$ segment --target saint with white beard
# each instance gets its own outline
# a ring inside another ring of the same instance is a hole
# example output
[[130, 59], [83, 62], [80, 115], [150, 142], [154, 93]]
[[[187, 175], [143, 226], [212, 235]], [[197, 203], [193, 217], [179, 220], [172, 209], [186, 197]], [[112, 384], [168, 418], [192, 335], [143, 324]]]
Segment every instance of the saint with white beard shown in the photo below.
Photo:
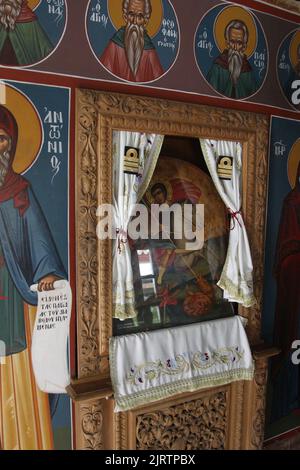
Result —
[[150, 0], [123, 0], [122, 9], [123, 7], [123, 18], [126, 26], [121, 27], [112, 38], [100, 58], [101, 63], [110, 71], [117, 76], [131, 82], [145, 82], [154, 80], [162, 75], [164, 71], [160, 63], [158, 55], [152, 42], [147, 32], [146, 28], [152, 13], [152, 6]]
[[248, 42], [249, 36], [248, 28], [244, 22], [240, 20], [232, 20], [227, 26], [225, 30], [226, 48], [221, 55], [216, 58], [207, 76], [209, 83], [222, 95], [237, 99], [242, 99], [255, 93], [258, 88], [253, 72], [252, 68], [245, 54]]

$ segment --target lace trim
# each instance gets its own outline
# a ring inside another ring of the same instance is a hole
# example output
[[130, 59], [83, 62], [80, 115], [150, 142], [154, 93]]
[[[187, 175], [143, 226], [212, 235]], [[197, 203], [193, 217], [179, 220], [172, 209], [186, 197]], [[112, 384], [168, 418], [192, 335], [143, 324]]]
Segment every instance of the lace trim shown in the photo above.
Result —
[[204, 388], [224, 385], [233, 382], [243, 380], [252, 380], [254, 375], [254, 365], [249, 369], [244, 369], [246, 368], [238, 369], [204, 377], [197, 377], [190, 379], [181, 380], [174, 383], [167, 384], [147, 390], [133, 394], [127, 397], [115, 396], [116, 404], [115, 411], [124, 411], [138, 407], [151, 402], [155, 402], [160, 400], [183, 392], [190, 391], [190, 392]]
[[[249, 294], [245, 294], [241, 288], [242, 287], [236, 285], [225, 275], [223, 270], [223, 272], [220, 279], [217, 285], [221, 288], [228, 294], [229, 294], [230, 300], [242, 304], [244, 307], [248, 308], [257, 304], [256, 298], [250, 288], [248, 286]], [[247, 281], [241, 280], [241, 284], [243, 282], [247, 284]]]

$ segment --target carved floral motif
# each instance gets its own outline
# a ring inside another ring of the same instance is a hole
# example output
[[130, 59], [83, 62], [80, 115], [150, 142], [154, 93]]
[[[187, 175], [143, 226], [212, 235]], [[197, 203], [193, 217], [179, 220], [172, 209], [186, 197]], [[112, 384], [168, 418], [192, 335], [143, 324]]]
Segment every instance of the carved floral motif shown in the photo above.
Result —
[[256, 371], [254, 379], [255, 381], [256, 393], [255, 410], [255, 414], [253, 422], [252, 439], [251, 443], [254, 449], [261, 449], [263, 444], [264, 439], [265, 419], [266, 392], [267, 374], [267, 364], [265, 364], [264, 367], [260, 368]]
[[162, 410], [144, 414], [137, 417], [136, 432], [136, 448], [140, 450], [187, 450], [210, 449], [224, 449], [226, 441], [227, 417], [227, 393], [223, 391], [217, 394], [176, 405]]
[[254, 287], [258, 306], [247, 309], [240, 308], [240, 314], [249, 319], [248, 332], [252, 342], [259, 341], [262, 292], [263, 264], [267, 162], [268, 118], [263, 115], [176, 102], [117, 94], [111, 94], [81, 89], [78, 93], [77, 184], [77, 203], [78, 211], [77, 241], [79, 246], [78, 279], [78, 295], [79, 317], [78, 321], [79, 341], [79, 377], [108, 373], [107, 357], [108, 353], [108, 341], [111, 334], [111, 254], [109, 242], [96, 240], [96, 209], [101, 202], [111, 202], [112, 160], [112, 129], [128, 129], [152, 132], [165, 135], [201, 136], [237, 140], [247, 143], [247, 158], [245, 158], [245, 171], [247, 175], [247, 188], [243, 207], [254, 263]]
[[[245, 148], [244, 169], [244, 179], [247, 183], [244, 193], [242, 210], [249, 238], [254, 266], [254, 287], [257, 305], [248, 309], [239, 307], [239, 313], [248, 319], [247, 329], [251, 344], [260, 340], [265, 218], [266, 184], [268, 165], [267, 155], [268, 143], [268, 118], [264, 115], [150, 98], [100, 92], [80, 89], [77, 94], [76, 206], [77, 276], [77, 328], [78, 378], [109, 375], [108, 358], [108, 345], [112, 330], [112, 262], [110, 241], [98, 241], [96, 234], [97, 219], [96, 211], [99, 204], [111, 202], [112, 180], [112, 129], [129, 129], [144, 132], [191, 137], [200, 137], [240, 141]], [[196, 400], [138, 417], [137, 430], [137, 446], [142, 449], [171, 449], [224, 448], [227, 417], [226, 394], [222, 392], [213, 397]], [[88, 406], [84, 412], [80, 432], [87, 448], [101, 448], [102, 421], [96, 407]], [[260, 447], [264, 414], [264, 386], [257, 386], [254, 428], [253, 448]], [[127, 414], [121, 414], [125, 418], [115, 422], [123, 436], [115, 436], [117, 446], [126, 447], [127, 437]]]
[[80, 408], [80, 415], [82, 434], [84, 444], [83, 445], [84, 450], [103, 450], [103, 411], [102, 404], [100, 403], [81, 405]]

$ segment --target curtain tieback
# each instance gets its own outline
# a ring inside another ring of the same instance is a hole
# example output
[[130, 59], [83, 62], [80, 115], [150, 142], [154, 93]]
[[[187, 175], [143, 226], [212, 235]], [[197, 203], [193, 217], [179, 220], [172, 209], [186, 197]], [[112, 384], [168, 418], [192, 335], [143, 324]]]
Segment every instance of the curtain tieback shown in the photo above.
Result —
[[237, 211], [234, 211], [229, 208], [228, 207], [228, 212], [229, 212], [231, 216], [231, 220], [233, 221], [233, 226], [229, 229], [232, 230], [235, 228], [235, 222], [236, 220], [242, 229], [242, 226], [238, 218], [238, 214], [242, 215], [241, 210]]
[[118, 253], [121, 254], [123, 250], [123, 246], [128, 242], [127, 236], [127, 232], [125, 230], [117, 228], [116, 230], [118, 247]]

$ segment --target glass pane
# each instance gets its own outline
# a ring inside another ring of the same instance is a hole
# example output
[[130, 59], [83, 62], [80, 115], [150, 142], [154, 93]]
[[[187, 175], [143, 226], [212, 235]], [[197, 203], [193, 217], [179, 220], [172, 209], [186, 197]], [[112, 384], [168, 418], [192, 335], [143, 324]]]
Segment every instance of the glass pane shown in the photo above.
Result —
[[[142, 201], [148, 211], [148, 239], [130, 240], [135, 296], [135, 305], [138, 313], [136, 318], [124, 321], [114, 320], [114, 335], [131, 333], [165, 327], [181, 325], [233, 315], [234, 311], [233, 305], [223, 299], [223, 292], [217, 285], [226, 257], [228, 242], [228, 219], [226, 209], [215, 188], [206, 168], [199, 146], [198, 165], [182, 159], [160, 156], [151, 181]], [[204, 204], [204, 244], [202, 249], [187, 249], [187, 240], [184, 224], [187, 219], [194, 229], [198, 222], [195, 215], [196, 204]], [[151, 237], [151, 220], [150, 213], [154, 203], [162, 208], [178, 204], [181, 220], [172, 216], [167, 228], [161, 212], [157, 217], [157, 229], [156, 238]]]

